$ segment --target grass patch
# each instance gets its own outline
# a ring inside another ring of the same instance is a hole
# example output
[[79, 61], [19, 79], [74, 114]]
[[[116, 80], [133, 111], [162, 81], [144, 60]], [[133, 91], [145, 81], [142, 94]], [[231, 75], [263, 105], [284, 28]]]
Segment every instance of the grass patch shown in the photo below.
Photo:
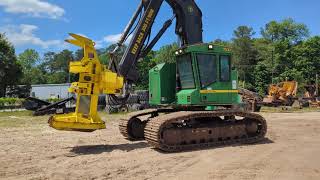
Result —
[[0, 112], [0, 128], [6, 128], [21, 127], [32, 126], [38, 124], [42, 124], [46, 122], [48, 118], [48, 116], [42, 116], [36, 117], [32, 116], [32, 111], [17, 111], [15, 112]]
[[[13, 112], [9, 111], [10, 112], [0, 112], [0, 128], [12, 128], [27, 127], [46, 124], [48, 119], [49, 119], [49, 115], [43, 116], [34, 116], [32, 115], [33, 111], [17, 111]], [[119, 120], [122, 116], [126, 116], [127, 113], [124, 113], [108, 114], [105, 112], [99, 112], [100, 117], [107, 122]]]
[[0, 112], [0, 117], [13, 116], [21, 117], [22, 116], [32, 116], [32, 111], [9, 111], [5, 112]]
[[[0, 112], [0, 128], [9, 128], [26, 127], [43, 124], [46, 124], [48, 119], [50, 115], [42, 116], [34, 116], [32, 115], [33, 111], [20, 111], [12, 112], [8, 111], [10, 112]], [[107, 122], [110, 121], [115, 121], [119, 120], [122, 116], [126, 116], [126, 113], [107, 114], [106, 112], [99, 112], [100, 117]]]
[[45, 124], [47, 124], [48, 116], [36, 117], [34, 118], [26, 116], [19, 116], [21, 117], [13, 116], [10, 116], [6, 117], [0, 117], [0, 128], [14, 128], [38, 126]]

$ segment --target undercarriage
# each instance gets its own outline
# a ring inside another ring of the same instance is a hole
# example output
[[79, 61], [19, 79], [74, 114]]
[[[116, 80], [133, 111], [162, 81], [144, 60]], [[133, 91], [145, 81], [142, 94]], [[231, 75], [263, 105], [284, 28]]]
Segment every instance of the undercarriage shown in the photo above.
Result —
[[173, 152], [180, 151], [203, 148], [214, 146], [225, 145], [239, 143], [255, 143], [263, 139], [267, 131], [267, 125], [265, 119], [258, 114], [240, 111], [232, 110], [202, 111], [176, 111], [173, 109], [153, 109], [151, 110], [141, 111], [130, 114], [127, 118], [121, 119], [119, 126], [121, 134], [131, 141], [141, 140], [145, 140], [152, 146], [157, 149], [168, 152]]

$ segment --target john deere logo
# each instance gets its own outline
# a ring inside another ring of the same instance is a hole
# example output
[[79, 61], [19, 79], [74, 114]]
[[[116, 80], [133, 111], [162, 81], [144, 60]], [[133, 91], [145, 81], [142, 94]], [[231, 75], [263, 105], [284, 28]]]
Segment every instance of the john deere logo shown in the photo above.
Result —
[[194, 10], [192, 6], [188, 6], [188, 11], [189, 13], [193, 13]]

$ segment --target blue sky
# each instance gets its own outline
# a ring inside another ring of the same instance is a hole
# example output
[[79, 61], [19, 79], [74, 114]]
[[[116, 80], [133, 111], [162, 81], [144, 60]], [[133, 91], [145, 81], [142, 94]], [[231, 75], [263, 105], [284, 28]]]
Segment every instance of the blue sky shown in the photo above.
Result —
[[[0, 0], [0, 32], [5, 32], [11, 42], [15, 45], [17, 53], [20, 53], [27, 48], [34, 48], [42, 54], [48, 51], [58, 51], [66, 48], [72, 50], [76, 49], [62, 41], [68, 37], [67, 33], [71, 32], [85, 35], [98, 42], [98, 47], [105, 47], [111, 43], [115, 42], [141, 0], [93, 0], [89, 1], [77, 0]], [[272, 20], [281, 20], [285, 18], [292, 17], [295, 21], [303, 23], [307, 25], [312, 35], [320, 35], [320, 0], [270, 0], [266, 1], [258, 0], [196, 0], [203, 13], [204, 35], [204, 41], [211, 41], [218, 38], [228, 40], [232, 38], [233, 30], [240, 25], [247, 25], [253, 27], [259, 37], [260, 28], [268, 22]], [[172, 11], [165, 2], [156, 20], [154, 31], [161, 27], [163, 22], [172, 16]], [[171, 28], [158, 43], [156, 49], [163, 45], [178, 40], [174, 33], [174, 25]]]

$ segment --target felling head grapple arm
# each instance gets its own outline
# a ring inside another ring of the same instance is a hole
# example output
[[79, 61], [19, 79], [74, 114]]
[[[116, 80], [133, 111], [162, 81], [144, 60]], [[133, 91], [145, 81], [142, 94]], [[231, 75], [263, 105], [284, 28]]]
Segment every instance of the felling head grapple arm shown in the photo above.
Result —
[[61, 130], [92, 131], [105, 128], [105, 123], [102, 121], [97, 112], [98, 98], [99, 94], [114, 94], [119, 92], [123, 85], [123, 78], [118, 76], [117, 74], [109, 70], [103, 65], [99, 61], [97, 53], [94, 47], [95, 43], [90, 39], [74, 34], [69, 35], [75, 39], [66, 40], [67, 42], [83, 48], [84, 56], [80, 61], [70, 62], [70, 73], [79, 74], [79, 78], [78, 82], [74, 82], [68, 90], [77, 95], [75, 112], [73, 113], [52, 116], [49, 121], [50, 126], [56, 129]]

